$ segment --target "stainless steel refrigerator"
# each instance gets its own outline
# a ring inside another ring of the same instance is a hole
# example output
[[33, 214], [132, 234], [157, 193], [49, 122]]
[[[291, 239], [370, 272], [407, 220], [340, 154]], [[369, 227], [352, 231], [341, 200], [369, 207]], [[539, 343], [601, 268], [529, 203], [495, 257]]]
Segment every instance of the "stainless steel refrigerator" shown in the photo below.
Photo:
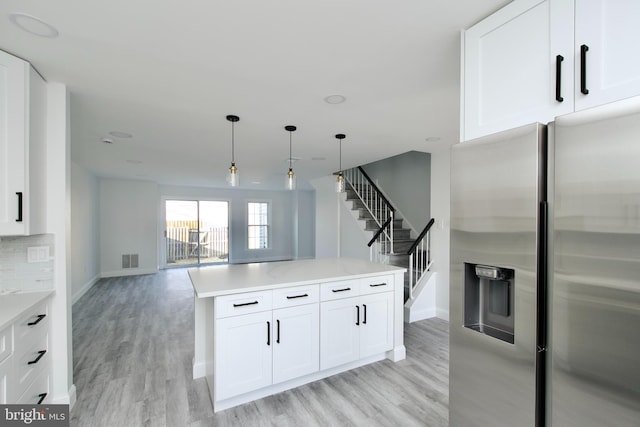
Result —
[[492, 426], [640, 426], [640, 97], [561, 117], [548, 125], [533, 124], [453, 146], [451, 164], [450, 413], [451, 427]]

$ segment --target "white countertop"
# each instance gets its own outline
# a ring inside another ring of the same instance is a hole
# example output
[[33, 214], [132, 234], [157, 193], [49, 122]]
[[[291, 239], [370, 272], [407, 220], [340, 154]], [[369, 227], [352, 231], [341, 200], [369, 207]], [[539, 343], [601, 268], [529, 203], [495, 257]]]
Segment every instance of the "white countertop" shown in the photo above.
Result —
[[337, 258], [335, 259], [315, 259], [288, 261], [245, 264], [236, 264], [195, 268], [188, 270], [191, 281], [198, 298], [211, 297], [260, 290], [316, 283], [323, 281], [348, 279], [357, 276], [364, 277], [376, 275], [383, 273], [404, 272], [405, 268], [396, 266], [373, 263], [359, 259]]
[[14, 321], [27, 310], [28, 310], [48, 297], [54, 294], [54, 290], [48, 290], [46, 291], [31, 291], [19, 292], [10, 294], [0, 295], [0, 329], [2, 329]]

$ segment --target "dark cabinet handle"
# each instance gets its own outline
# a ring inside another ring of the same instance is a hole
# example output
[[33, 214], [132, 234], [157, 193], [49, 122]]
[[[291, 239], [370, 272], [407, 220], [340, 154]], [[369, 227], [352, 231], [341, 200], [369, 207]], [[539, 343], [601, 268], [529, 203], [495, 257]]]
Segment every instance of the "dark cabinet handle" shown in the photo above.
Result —
[[18, 216], [16, 220], [16, 222], [22, 222], [23, 220], [23, 193], [21, 192], [16, 192], [16, 194], [18, 198]]
[[351, 289], [349, 286], [348, 288], [336, 289], [332, 289], [332, 292], [335, 293], [347, 291], [351, 290]]
[[357, 320], [355, 324], [359, 326], [360, 324], [360, 308], [357, 304], [356, 306], [357, 316]]
[[276, 320], [277, 328], [277, 332], [276, 343], [280, 344], [280, 321], [278, 320]]
[[270, 336], [271, 326], [270, 328], [270, 323], [271, 322], [267, 321], [267, 345], [270, 346], [271, 337]]
[[285, 298], [290, 299], [294, 299], [299, 298], [308, 297], [308, 295], [306, 292], [305, 294], [292, 296], [288, 296]]
[[38, 363], [41, 358], [45, 355], [47, 351], [45, 350], [40, 350], [42, 351], [38, 351], [38, 355], [36, 359], [33, 360], [28, 362], [28, 365], [30, 365]]
[[43, 393], [38, 395], [39, 399], [37, 403], [35, 403], [39, 405], [43, 402], [47, 395], [47, 393]]
[[36, 325], [46, 317], [46, 314], [41, 314], [37, 316], [37, 320], [36, 320], [32, 322], [27, 323], [28, 326], [34, 326]]
[[253, 305], [258, 304], [258, 301], [252, 301], [254, 302], [242, 303], [237, 303], [239, 304], [234, 303], [233, 306], [234, 307], [239, 307]]
[[589, 90], [587, 89], [586, 74], [586, 66], [587, 68], [586, 60], [587, 52], [590, 48], [588, 46], [583, 44], [581, 47], [581, 53], [580, 51], [581, 59], [580, 71], [581, 85], [581, 93], [585, 95], [589, 94]]
[[562, 67], [562, 63], [564, 59], [565, 58], [561, 55], [557, 55], [556, 58], [556, 91], [555, 98], [557, 102], [563, 102], [563, 98], [561, 95], [561, 83]]
[[388, 284], [386, 283], [379, 283], [377, 284], [371, 284], [368, 286], [373, 287], [385, 286]]
[[364, 311], [363, 322], [361, 323], [365, 324], [367, 323], [366, 318], [367, 320], [367, 309], [366, 304], [363, 304], [363, 309]]

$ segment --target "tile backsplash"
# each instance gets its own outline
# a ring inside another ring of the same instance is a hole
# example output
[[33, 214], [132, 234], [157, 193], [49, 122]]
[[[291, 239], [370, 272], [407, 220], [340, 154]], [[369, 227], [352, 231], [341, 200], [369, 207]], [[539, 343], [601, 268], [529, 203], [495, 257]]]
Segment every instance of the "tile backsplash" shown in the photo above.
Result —
[[[15, 290], [35, 290], [54, 289], [53, 258], [55, 253], [54, 248], [54, 236], [51, 234], [43, 234], [41, 235], [13, 237], [0, 237], [0, 291]], [[49, 248], [49, 257], [46, 261], [29, 263], [27, 259], [29, 247], [41, 247], [45, 246]]]

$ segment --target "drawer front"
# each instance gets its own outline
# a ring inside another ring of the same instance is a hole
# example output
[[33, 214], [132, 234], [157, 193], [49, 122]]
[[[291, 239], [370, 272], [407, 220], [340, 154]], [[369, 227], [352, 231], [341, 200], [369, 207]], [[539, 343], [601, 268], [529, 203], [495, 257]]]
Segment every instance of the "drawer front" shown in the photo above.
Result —
[[39, 305], [25, 313], [14, 325], [14, 329], [16, 348], [16, 352], [19, 352], [30, 344], [29, 336], [41, 336], [44, 332], [48, 330], [49, 324], [49, 309], [48, 304], [44, 303]]
[[360, 280], [360, 294], [363, 295], [391, 291], [394, 289], [394, 275], [385, 275], [383, 276], [377, 276], [364, 278]]
[[46, 367], [50, 361], [50, 357], [48, 345], [48, 334], [45, 334], [23, 353], [17, 353], [14, 361], [14, 365], [17, 375], [15, 379], [16, 395], [20, 396], [24, 393], [25, 389], [29, 386], [40, 373], [49, 371]]
[[332, 300], [350, 297], [359, 295], [359, 290], [360, 284], [358, 278], [353, 280], [349, 280], [329, 282], [321, 284], [321, 300], [323, 301]]
[[11, 324], [0, 331], [0, 363], [11, 355], [13, 351], [13, 346], [12, 333], [13, 329]]
[[319, 301], [319, 287], [318, 283], [313, 285], [310, 285], [285, 288], [273, 290], [273, 308], [275, 309], [301, 305], [305, 304], [316, 303]]
[[215, 297], [214, 310], [215, 318], [221, 318], [258, 312], [264, 311], [272, 309], [272, 290], [267, 291], [253, 292]]
[[23, 395], [18, 400], [17, 404], [46, 404], [50, 402], [49, 395], [49, 377], [46, 372], [41, 373], [25, 391]]

